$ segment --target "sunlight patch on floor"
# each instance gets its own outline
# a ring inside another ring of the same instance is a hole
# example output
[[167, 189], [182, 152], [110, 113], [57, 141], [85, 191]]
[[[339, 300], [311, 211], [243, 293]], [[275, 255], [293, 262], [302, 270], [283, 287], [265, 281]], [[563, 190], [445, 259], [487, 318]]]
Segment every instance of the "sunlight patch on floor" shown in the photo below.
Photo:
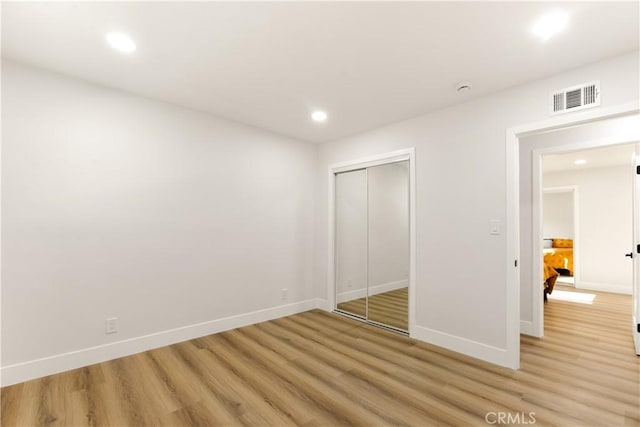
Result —
[[554, 290], [551, 294], [548, 295], [548, 299], [552, 300], [556, 300], [586, 304], [592, 304], [596, 296], [595, 294], [576, 292], [571, 292], [558, 290]]

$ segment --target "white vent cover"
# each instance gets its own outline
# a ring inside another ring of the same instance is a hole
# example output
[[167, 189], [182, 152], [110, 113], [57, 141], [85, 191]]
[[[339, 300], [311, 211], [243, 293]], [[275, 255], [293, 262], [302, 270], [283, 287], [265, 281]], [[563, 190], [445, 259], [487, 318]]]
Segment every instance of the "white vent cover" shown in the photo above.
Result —
[[551, 97], [551, 114], [559, 114], [594, 107], [600, 105], [600, 82], [591, 82], [555, 91]]

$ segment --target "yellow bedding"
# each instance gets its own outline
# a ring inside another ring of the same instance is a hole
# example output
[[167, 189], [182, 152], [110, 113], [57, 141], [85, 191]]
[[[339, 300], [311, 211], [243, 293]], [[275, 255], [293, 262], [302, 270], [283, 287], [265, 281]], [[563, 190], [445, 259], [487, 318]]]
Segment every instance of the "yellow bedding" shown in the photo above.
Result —
[[568, 270], [570, 275], [573, 276], [573, 248], [548, 248], [543, 250], [544, 256], [544, 263], [555, 269], [563, 269]]

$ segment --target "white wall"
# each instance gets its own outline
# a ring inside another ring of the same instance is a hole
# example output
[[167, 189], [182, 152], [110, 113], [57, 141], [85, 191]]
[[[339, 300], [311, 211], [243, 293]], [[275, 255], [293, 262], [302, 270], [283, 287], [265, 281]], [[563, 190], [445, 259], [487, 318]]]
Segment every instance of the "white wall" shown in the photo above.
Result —
[[[573, 191], [567, 192], [543, 193], [543, 238], [547, 239], [558, 238], [574, 239], [573, 196]], [[545, 185], [551, 186], [548, 182]]]
[[578, 185], [580, 194], [578, 209], [579, 217], [580, 281], [576, 282], [576, 287], [611, 292], [632, 293], [632, 261], [623, 255], [632, 251], [632, 166], [628, 166], [581, 169], [583, 170], [556, 172], [544, 174], [544, 186], [553, 186]]
[[[550, 91], [597, 78], [602, 83], [602, 107], [638, 100], [638, 56], [636, 52], [321, 146], [316, 154], [315, 192], [310, 172], [316, 148], [202, 114], [71, 80], [15, 64], [3, 63], [2, 298], [3, 380], [6, 384], [7, 365], [91, 347], [99, 354], [107, 343], [280, 305], [280, 288], [289, 287], [289, 301], [305, 301], [314, 295], [327, 299], [327, 172], [329, 164], [416, 146], [417, 245], [416, 320], [412, 336], [499, 364], [508, 365], [506, 297], [506, 235], [489, 236], [489, 219], [505, 219], [505, 128], [548, 118]], [[104, 336], [104, 317], [119, 316], [120, 333]], [[179, 329], [171, 338], [184, 338]], [[315, 212], [315, 240], [311, 219]], [[84, 359], [92, 364], [98, 357]]]
[[540, 286], [532, 283], [534, 257], [538, 258], [541, 254], [533, 252], [532, 227], [532, 210], [540, 208], [532, 193], [532, 175], [533, 153], [536, 150], [548, 149], [552, 147], [561, 147], [565, 151], [574, 151], [578, 148], [570, 148], [578, 144], [591, 142], [596, 143], [606, 140], [623, 140], [630, 141], [637, 140], [640, 136], [640, 120], [637, 115], [633, 116], [621, 117], [586, 124], [562, 130], [524, 137], [520, 141], [520, 161], [519, 165], [520, 179], [519, 195], [520, 199], [520, 248], [521, 318], [522, 322], [533, 322], [533, 311], [534, 291], [533, 286]]
[[[253, 320], [315, 306], [313, 283], [314, 267], [314, 175], [316, 147], [185, 109], [70, 79], [8, 61], [2, 61], [2, 356], [4, 384], [160, 345]], [[119, 333], [104, 335], [106, 317], [119, 317]], [[302, 301], [284, 310], [254, 313], [253, 317], [227, 318]], [[163, 335], [149, 335], [192, 325], [197, 326]], [[119, 346], [95, 347], [133, 339]], [[288, 289], [288, 300], [281, 300], [282, 288]], [[204, 323], [225, 318], [225, 325]], [[28, 362], [54, 356], [40, 364]]]
[[506, 169], [505, 132], [507, 128], [548, 118], [550, 91], [587, 81], [600, 80], [602, 88], [602, 107], [638, 100], [638, 53], [634, 52], [483, 98], [320, 146], [317, 173], [317, 296], [326, 299], [328, 294], [327, 280], [327, 166], [331, 164], [408, 147], [416, 147], [417, 247], [416, 310], [416, 328], [411, 332], [414, 337], [500, 364], [508, 365], [511, 357], [505, 350], [507, 337], [506, 288], [514, 284], [506, 282], [506, 235], [489, 235], [489, 219], [504, 220], [506, 209]]

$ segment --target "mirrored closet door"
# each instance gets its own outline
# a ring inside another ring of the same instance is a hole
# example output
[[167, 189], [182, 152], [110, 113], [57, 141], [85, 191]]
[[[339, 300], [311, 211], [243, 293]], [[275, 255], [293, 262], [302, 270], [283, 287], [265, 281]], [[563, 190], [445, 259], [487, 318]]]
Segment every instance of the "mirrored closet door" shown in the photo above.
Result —
[[341, 311], [366, 319], [367, 280], [367, 173], [366, 169], [352, 171], [336, 174], [335, 182], [336, 242], [336, 296], [337, 308]]
[[409, 160], [404, 160], [336, 174], [335, 185], [336, 245], [335, 249], [336, 283], [336, 306], [337, 310], [371, 322], [403, 331], [408, 331], [409, 232]]

